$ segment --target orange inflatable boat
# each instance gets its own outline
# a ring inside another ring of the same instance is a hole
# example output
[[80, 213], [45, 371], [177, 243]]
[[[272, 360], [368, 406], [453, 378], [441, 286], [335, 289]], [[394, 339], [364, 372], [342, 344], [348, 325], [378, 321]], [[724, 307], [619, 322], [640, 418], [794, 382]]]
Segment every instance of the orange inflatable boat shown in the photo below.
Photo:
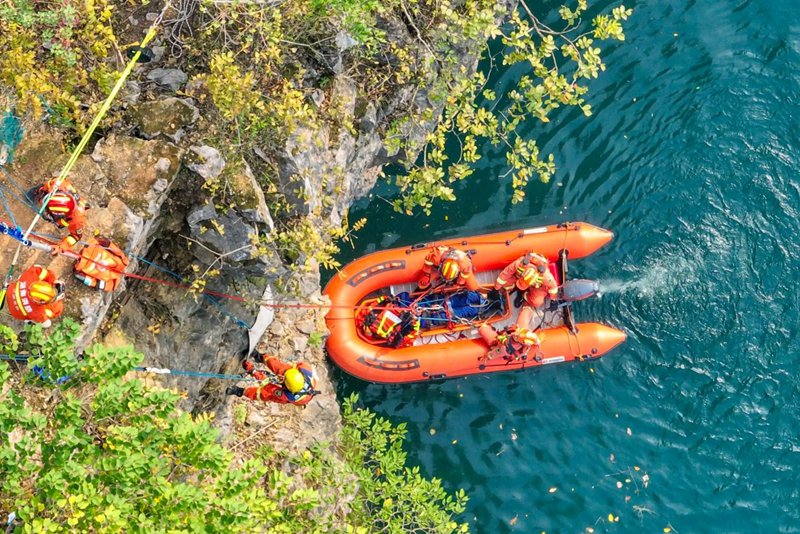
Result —
[[364, 334], [356, 320], [364, 307], [374, 303], [382, 296], [404, 292], [419, 300], [413, 290], [422, 273], [424, 258], [434, 245], [447, 245], [469, 252], [478, 281], [485, 287], [490, 287], [501, 269], [527, 252], [534, 251], [548, 258], [551, 271], [561, 287], [567, 280], [567, 261], [587, 257], [614, 238], [610, 231], [582, 222], [524, 229], [420, 244], [376, 252], [357, 259], [346, 266], [329, 282], [324, 291], [331, 301], [331, 308], [325, 318], [330, 333], [326, 348], [331, 359], [346, 372], [363, 380], [380, 383], [399, 383], [446, 379], [481, 373], [516, 370], [557, 363], [600, 357], [624, 341], [627, 336], [619, 330], [599, 323], [573, 323], [571, 302], [554, 303], [547, 312], [539, 313], [537, 331], [542, 339], [534, 354], [521, 358], [496, 357], [478, 333], [479, 325], [489, 323], [499, 330], [515, 322], [520, 309], [507, 295], [499, 312], [488, 318], [480, 317], [464, 321], [442, 320], [444, 324], [438, 324], [419, 330], [411, 345], [394, 348], [378, 343]]

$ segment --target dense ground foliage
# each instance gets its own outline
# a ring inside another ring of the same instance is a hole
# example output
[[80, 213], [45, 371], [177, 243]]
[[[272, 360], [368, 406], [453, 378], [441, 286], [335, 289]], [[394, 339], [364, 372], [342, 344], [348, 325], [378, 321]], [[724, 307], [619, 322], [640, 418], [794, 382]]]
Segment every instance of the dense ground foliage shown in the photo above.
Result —
[[461, 491], [455, 497], [447, 495], [438, 480], [426, 480], [416, 468], [408, 468], [402, 444], [406, 430], [355, 406], [355, 397], [344, 402], [344, 427], [338, 456], [325, 444], [298, 456], [262, 449], [250, 458], [237, 457], [218, 441], [219, 435], [208, 416], [193, 416], [178, 409], [179, 393], [150, 385], [126, 375], [143, 357], [130, 348], [91, 347], [81, 359], [72, 354], [72, 343], [79, 329], [67, 319], [45, 338], [40, 327], [27, 327], [22, 341], [9, 329], [0, 326], [0, 345], [6, 355], [24, 351], [31, 356], [16, 374], [6, 362], [0, 362], [0, 486], [0, 512], [15, 512], [21, 529], [28, 532], [249, 532], [265, 529], [272, 532], [438, 532], [466, 531], [466, 526], [454, 522], [453, 515], [462, 512], [467, 498]]

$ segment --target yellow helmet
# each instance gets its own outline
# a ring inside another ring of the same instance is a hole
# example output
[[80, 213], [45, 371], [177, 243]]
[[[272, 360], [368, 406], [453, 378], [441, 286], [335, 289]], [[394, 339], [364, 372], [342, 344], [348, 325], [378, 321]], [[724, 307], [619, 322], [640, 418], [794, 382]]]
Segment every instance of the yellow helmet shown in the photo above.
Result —
[[302, 391], [305, 385], [305, 378], [302, 372], [296, 368], [291, 368], [286, 371], [284, 375], [284, 382], [286, 387], [290, 392], [295, 393]]
[[528, 346], [537, 345], [541, 343], [539, 336], [534, 332], [524, 328], [522, 328], [517, 331], [517, 337], [520, 342]]
[[32, 282], [29, 291], [30, 298], [37, 304], [47, 304], [53, 301], [57, 296], [57, 291], [55, 287], [46, 281], [37, 281]]
[[456, 259], [451, 257], [444, 260], [441, 265], [440, 270], [442, 277], [447, 281], [453, 281], [459, 276], [460, 272], [460, 268]]

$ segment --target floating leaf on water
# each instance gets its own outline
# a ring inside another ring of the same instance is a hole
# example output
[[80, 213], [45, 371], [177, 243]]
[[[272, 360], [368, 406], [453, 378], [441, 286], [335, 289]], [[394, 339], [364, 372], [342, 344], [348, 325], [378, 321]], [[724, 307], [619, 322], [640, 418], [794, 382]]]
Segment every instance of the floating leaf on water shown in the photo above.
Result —
[[614, 521], [614, 517], [613, 513], [609, 513], [607, 518], [609, 522], [613, 522]]
[[609, 457], [610, 462], [615, 462], [615, 456], [612, 452]]
[[457, 441], [459, 440], [455, 439], [450, 443], [453, 445], [457, 444], [459, 442]]
[[638, 466], [634, 466], [634, 470], [636, 471], [640, 471], [640, 467]]
[[595, 372], [593, 368], [591, 368], [589, 369], [590, 373], [594, 373]]
[[510, 526], [514, 526], [518, 521], [518, 516], [514, 516], [509, 522]]
[[549, 493], [555, 493], [557, 490], [557, 486], [556, 488], [555, 486], [548, 489]]
[[629, 427], [627, 427], [626, 432], [628, 436], [631, 436], [632, 434], [631, 428]]
[[436, 433], [436, 429], [434, 428], [430, 428], [429, 432], [431, 436], [435, 435]]
[[664, 527], [663, 531], [665, 534], [671, 532], [671, 528], [669, 527]]
[[619, 522], [619, 516], [615, 516], [614, 518], [614, 522]]
[[592, 534], [594, 533], [594, 529], [591, 527], [586, 527], [586, 529], [585, 529], [587, 533]]
[[624, 486], [623, 485], [621, 481], [620, 483], [619, 480], [616, 484], [617, 488], [620, 489]]
[[499, 429], [502, 430], [503, 428], [503, 424], [501, 424], [503, 423], [499, 424]]
[[518, 438], [518, 434], [517, 436], [516, 432], [512, 432], [511, 435], [511, 437], [512, 441], [516, 441]]
[[460, 398], [463, 398], [464, 396], [463, 392], [462, 394], [461, 392], [459, 395]]
[[629, 478], [627, 478], [626, 477], [625, 482], [629, 484], [631, 483], [631, 479]]

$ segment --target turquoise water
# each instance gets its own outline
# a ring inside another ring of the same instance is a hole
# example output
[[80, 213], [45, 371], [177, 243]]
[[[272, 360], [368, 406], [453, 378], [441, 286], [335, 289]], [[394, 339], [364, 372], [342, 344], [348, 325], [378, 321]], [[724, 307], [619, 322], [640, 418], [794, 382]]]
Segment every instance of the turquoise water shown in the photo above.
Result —
[[[573, 276], [599, 279], [606, 291], [602, 298], [576, 305], [578, 319], [604, 321], [627, 331], [629, 342], [598, 361], [431, 384], [395, 386], [369, 385], [338, 373], [340, 394], [359, 391], [364, 405], [409, 426], [410, 459], [452, 490], [462, 487], [472, 496], [465, 516], [476, 532], [623, 532], [661, 532], [668, 526], [676, 532], [800, 532], [800, 396], [797, 288], [800, 182], [797, 178], [800, 116], [800, 3], [795, 0], [662, 0], [635, 3], [625, 43], [608, 50], [608, 71], [590, 87], [595, 116], [585, 120], [575, 110], [559, 114], [550, 125], [530, 124], [528, 129], [556, 159], [560, 170], [551, 184], [531, 186], [527, 203], [511, 206], [508, 185], [494, 178], [504, 170], [502, 155], [487, 149], [474, 179], [457, 187], [460, 203], [438, 205], [432, 217], [401, 217], [375, 196], [357, 206], [352, 219], [367, 215], [371, 221], [345, 260], [374, 249], [418, 242], [425, 236], [468, 235], [492, 230], [583, 219], [615, 231], [616, 241], [596, 255], [573, 264]], [[507, 72], [494, 83], [503, 87], [517, 72]], [[391, 196], [391, 188], [379, 187], [375, 194]]]

